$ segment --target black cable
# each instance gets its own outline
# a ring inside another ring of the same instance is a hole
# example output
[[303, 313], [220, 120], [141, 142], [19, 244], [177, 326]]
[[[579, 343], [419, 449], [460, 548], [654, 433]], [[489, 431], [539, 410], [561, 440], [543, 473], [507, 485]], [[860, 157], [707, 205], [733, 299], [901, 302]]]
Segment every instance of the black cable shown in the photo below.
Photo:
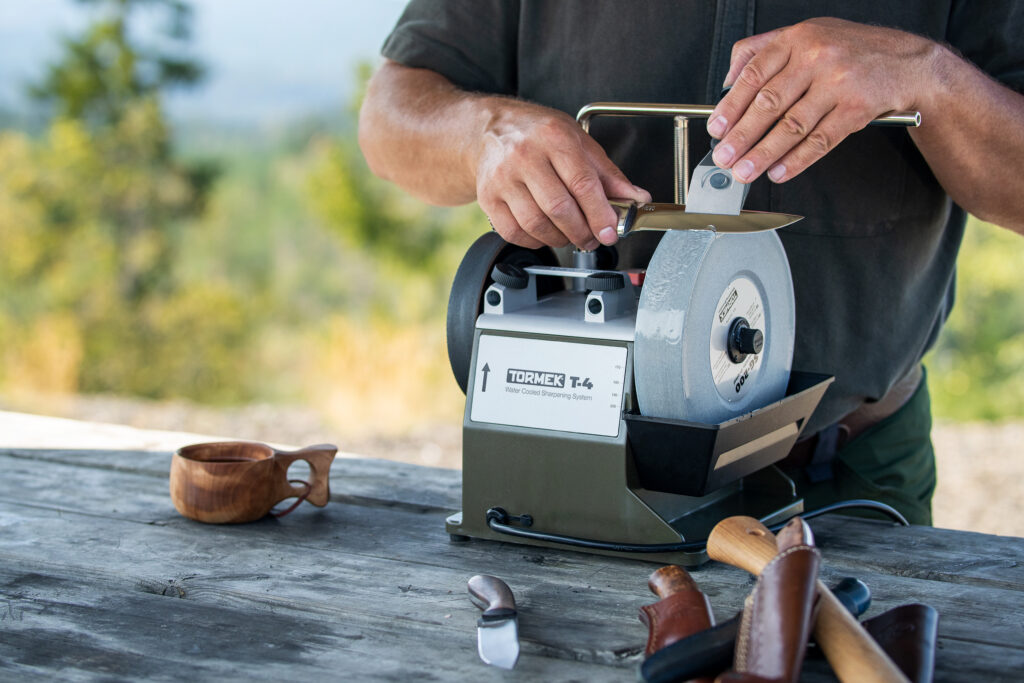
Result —
[[841, 501], [812, 510], [800, 515], [805, 519], [809, 519], [843, 509], [867, 509], [884, 514], [889, 517], [895, 522], [902, 526], [910, 526], [909, 521], [898, 511], [894, 508], [882, 502], [866, 499], [851, 499], [853, 500]]
[[[488, 526], [496, 532], [533, 540], [556, 543], [583, 548], [618, 552], [651, 553], [684, 552], [695, 553], [704, 551], [708, 540], [659, 544], [640, 544], [609, 542], [535, 531], [520, 527], [513, 527], [508, 524], [511, 516], [502, 508], [495, 507], [488, 510], [486, 516]], [[902, 526], [909, 526], [909, 523], [903, 515], [889, 505], [876, 501], [865, 499], [854, 499], [831, 504], [789, 518], [768, 528], [774, 533], [779, 530], [794, 517], [801, 516], [806, 520], [840, 510], [855, 509], [866, 509], [885, 514]], [[517, 519], [530, 516], [524, 515]]]
[[487, 511], [487, 523], [492, 530], [502, 533], [528, 539], [562, 544], [575, 547], [620, 552], [652, 553], [671, 552], [699, 552], [705, 549], [706, 541], [701, 541], [659, 544], [639, 544], [608, 542], [536, 531], [532, 531], [521, 527], [512, 527], [507, 524], [509, 517], [508, 513], [501, 508], [492, 508]]

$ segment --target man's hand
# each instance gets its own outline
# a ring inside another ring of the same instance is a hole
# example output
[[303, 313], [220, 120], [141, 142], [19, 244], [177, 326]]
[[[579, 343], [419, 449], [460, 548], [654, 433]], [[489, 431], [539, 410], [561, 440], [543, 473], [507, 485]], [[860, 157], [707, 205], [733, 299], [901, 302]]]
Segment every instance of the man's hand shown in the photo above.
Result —
[[631, 184], [600, 147], [573, 119], [562, 112], [511, 99], [489, 98], [492, 113], [476, 146], [476, 197], [495, 229], [506, 241], [531, 248], [572, 244], [585, 250], [616, 242], [616, 215], [607, 198], [628, 198], [643, 202], [651, 199], [647, 192]]
[[562, 112], [525, 101], [462, 91], [437, 72], [386, 62], [371, 80], [360, 115], [359, 142], [372, 171], [381, 177], [392, 180], [416, 196], [433, 204], [462, 204], [476, 199], [499, 234], [507, 241], [527, 247], [574, 245], [589, 249], [616, 242], [616, 215], [607, 199], [614, 198], [650, 201], [649, 193], [631, 184], [600, 147], [571, 117]]
[[918, 102], [929, 95], [919, 89], [919, 84], [927, 83], [940, 48], [935, 42], [905, 32], [830, 18], [817, 18], [738, 41], [733, 48], [729, 73], [723, 86], [733, 86], [708, 119], [708, 132], [719, 140], [712, 157], [718, 166], [731, 169], [739, 182], [749, 183], [766, 171], [773, 182], [783, 182], [799, 174], [849, 135], [885, 113], [921, 108]]

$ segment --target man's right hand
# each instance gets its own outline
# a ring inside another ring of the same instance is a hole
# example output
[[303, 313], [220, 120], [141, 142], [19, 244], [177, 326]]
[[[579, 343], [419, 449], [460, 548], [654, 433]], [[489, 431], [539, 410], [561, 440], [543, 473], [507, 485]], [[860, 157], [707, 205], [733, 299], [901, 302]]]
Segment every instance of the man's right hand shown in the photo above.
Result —
[[531, 248], [547, 245], [557, 247], [571, 243], [582, 249], [595, 249], [601, 244], [611, 245], [617, 241], [616, 215], [607, 198], [627, 198], [642, 202], [651, 201], [649, 193], [631, 184], [624, 175], [609, 159], [602, 148], [570, 117], [559, 111], [520, 101], [502, 98], [484, 98], [480, 104], [490, 110], [490, 115], [476, 149], [476, 197], [495, 230], [508, 242]]
[[571, 117], [560, 111], [511, 98], [467, 93], [433, 71], [386, 62], [371, 81], [360, 117], [360, 145], [375, 174], [392, 181], [427, 202], [444, 205], [464, 203], [476, 198], [497, 232], [508, 242], [531, 248], [572, 244], [587, 249], [616, 242], [616, 214], [608, 202], [609, 198], [650, 201], [649, 193], [631, 184], [600, 147]]

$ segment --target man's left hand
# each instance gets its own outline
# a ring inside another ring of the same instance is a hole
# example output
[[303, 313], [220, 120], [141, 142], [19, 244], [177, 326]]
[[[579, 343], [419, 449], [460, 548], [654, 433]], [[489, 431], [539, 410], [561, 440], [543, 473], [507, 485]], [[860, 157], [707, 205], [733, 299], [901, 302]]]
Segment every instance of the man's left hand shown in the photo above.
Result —
[[712, 156], [719, 167], [731, 168], [736, 179], [747, 184], [766, 171], [773, 182], [783, 182], [797, 175], [832, 149], [849, 134], [865, 127], [872, 119], [890, 112], [918, 109], [917, 102], [929, 94], [918, 91], [939, 45], [925, 38], [893, 29], [865, 25], [833, 18], [818, 18], [737, 41], [733, 48], [729, 73], [723, 86], [733, 86], [708, 119], [708, 132], [719, 141]]

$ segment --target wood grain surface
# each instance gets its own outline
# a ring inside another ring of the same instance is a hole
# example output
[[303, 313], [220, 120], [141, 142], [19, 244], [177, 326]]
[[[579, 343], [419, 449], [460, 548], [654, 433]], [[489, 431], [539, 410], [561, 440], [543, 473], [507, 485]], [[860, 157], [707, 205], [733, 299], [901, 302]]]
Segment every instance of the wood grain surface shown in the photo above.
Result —
[[[371, 460], [339, 457], [331, 468], [330, 503], [322, 509], [303, 505], [287, 517], [227, 527], [205, 525], [181, 518], [167, 494], [171, 451], [121, 450], [0, 449], [0, 676], [9, 680], [182, 680], [499, 680], [513, 675], [525, 680], [633, 681], [647, 634], [636, 613], [650, 598], [646, 580], [657, 565], [593, 555], [482, 541], [452, 543], [444, 532], [444, 516], [459, 508], [460, 472]], [[811, 521], [823, 558], [822, 577], [827, 585], [848, 574], [863, 579], [874, 592], [869, 617], [899, 604], [918, 601], [933, 605], [940, 613], [936, 681], [1016, 681], [1024, 670], [1024, 540], [834, 517]], [[522, 652], [515, 671], [508, 674], [481, 663], [476, 651], [476, 609], [466, 595], [466, 581], [475, 574], [492, 574], [507, 582], [516, 596]], [[740, 569], [713, 562], [691, 573], [721, 622], [740, 610], [753, 579]], [[810, 656], [802, 681], [835, 681], [826, 661]]]

